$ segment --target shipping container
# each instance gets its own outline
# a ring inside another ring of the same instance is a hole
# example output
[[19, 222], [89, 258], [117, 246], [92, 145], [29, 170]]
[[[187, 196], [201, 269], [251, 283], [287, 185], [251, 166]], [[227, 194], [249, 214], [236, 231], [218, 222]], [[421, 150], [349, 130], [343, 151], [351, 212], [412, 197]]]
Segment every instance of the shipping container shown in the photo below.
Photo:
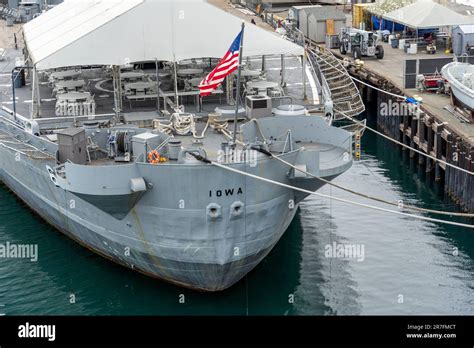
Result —
[[352, 9], [352, 26], [355, 28], [361, 28], [361, 23], [367, 23], [369, 18], [370, 21], [370, 14], [366, 11], [367, 7], [371, 3], [360, 3], [356, 4], [353, 4]]

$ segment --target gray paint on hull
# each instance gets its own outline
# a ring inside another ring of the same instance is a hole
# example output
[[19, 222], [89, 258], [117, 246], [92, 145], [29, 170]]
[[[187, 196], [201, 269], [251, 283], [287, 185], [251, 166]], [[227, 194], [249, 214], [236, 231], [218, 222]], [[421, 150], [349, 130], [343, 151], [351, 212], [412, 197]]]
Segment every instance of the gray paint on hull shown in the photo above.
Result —
[[[77, 181], [67, 178], [74, 184], [80, 183], [84, 188], [101, 186], [104, 178], [109, 179], [108, 186], [115, 188], [133, 173], [133, 177], [141, 177], [154, 188], [146, 191], [138, 202], [122, 220], [117, 219], [69, 191], [56, 186], [50, 178], [45, 166], [55, 167], [55, 160], [33, 159], [22, 154], [17, 162], [14, 149], [0, 146], [0, 178], [35, 211], [51, 224], [77, 241], [109, 258], [150, 275], [192, 288], [210, 291], [222, 290], [232, 285], [244, 276], [262, 260], [279, 240], [294, 217], [297, 206], [291, 206], [290, 201], [297, 201], [293, 190], [256, 180], [209, 165], [171, 165], [155, 166], [137, 163], [131, 166], [75, 168]], [[231, 165], [238, 169], [279, 182], [291, 184], [288, 166], [272, 159], [263, 158], [255, 168], [242, 164]], [[220, 217], [210, 219], [206, 209], [211, 204], [219, 205], [221, 213]], [[300, 154], [296, 151], [282, 155], [282, 159], [295, 164]], [[300, 184], [316, 189], [322, 184], [316, 179], [307, 179]], [[0, 122], [0, 129], [4, 128], [24, 139], [27, 135]], [[231, 213], [236, 202], [242, 203], [242, 213], [236, 217]], [[32, 143], [42, 142], [41, 138], [31, 138]], [[186, 200], [185, 207], [179, 208], [180, 200]], [[225, 195], [216, 194], [227, 190], [232, 193]], [[55, 148], [50, 144], [44, 144], [44, 148]], [[89, 170], [94, 171], [95, 175], [87, 175]], [[73, 209], [70, 200], [74, 200]]]
[[181, 262], [174, 260], [164, 259], [158, 256], [147, 254], [137, 250], [130, 249], [130, 256], [121, 255], [120, 250], [124, 250], [124, 246], [108, 238], [100, 237], [100, 241], [86, 236], [95, 232], [89, 230], [82, 233], [71, 233], [85, 228], [73, 222], [71, 222], [68, 230], [58, 224], [59, 218], [50, 209], [45, 209], [38, 197], [34, 196], [18, 181], [1, 169], [0, 176], [3, 182], [34, 211], [38, 213], [42, 218], [67, 236], [75, 240], [84, 246], [121, 265], [144, 273], [150, 276], [165, 280], [178, 285], [204, 291], [221, 291], [231, 286], [240, 280], [268, 255], [286, 230], [294, 217], [297, 209], [294, 209], [291, 218], [280, 228], [270, 246], [254, 254], [239, 260], [224, 264], [213, 264]]

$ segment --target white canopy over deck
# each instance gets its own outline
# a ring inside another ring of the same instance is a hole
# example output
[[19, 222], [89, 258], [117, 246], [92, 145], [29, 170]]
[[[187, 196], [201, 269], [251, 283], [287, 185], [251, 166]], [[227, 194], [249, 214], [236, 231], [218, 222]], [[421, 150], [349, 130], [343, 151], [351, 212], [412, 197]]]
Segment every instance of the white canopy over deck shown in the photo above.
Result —
[[452, 10], [447, 7], [434, 2], [430, 0], [420, 0], [418, 1], [383, 15], [383, 19], [389, 20], [406, 26], [415, 29], [429, 29], [434, 28], [447, 27], [464, 24], [474, 24], [474, 19], [460, 14]]
[[[66, 1], [24, 25], [24, 35], [31, 61], [40, 70], [69, 66], [104, 65], [122, 65], [129, 62], [152, 61], [156, 60], [178, 62], [185, 59], [209, 57], [221, 59], [241, 29], [242, 20], [202, 0], [66, 0]], [[244, 56], [254, 56], [280, 54], [303, 55], [303, 48], [268, 31], [249, 24], [246, 28], [244, 43]]]

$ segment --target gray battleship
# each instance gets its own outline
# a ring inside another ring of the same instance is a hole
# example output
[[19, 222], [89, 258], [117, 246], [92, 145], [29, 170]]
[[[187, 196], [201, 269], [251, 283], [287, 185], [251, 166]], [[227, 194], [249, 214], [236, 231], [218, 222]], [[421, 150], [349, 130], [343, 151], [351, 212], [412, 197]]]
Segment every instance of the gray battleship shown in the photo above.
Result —
[[[142, 13], [158, 13], [149, 6], [165, 6], [184, 23], [210, 15], [216, 21], [239, 28], [241, 21], [201, 1], [110, 1], [66, 2], [25, 25], [26, 56], [15, 50], [8, 50], [9, 59], [0, 63], [1, 71], [12, 70], [12, 88], [1, 87], [0, 132], [0, 176], [2, 181], [33, 210], [62, 233], [95, 252], [126, 267], [182, 286], [205, 291], [220, 291], [236, 283], [261, 262], [277, 243], [293, 219], [299, 204], [309, 194], [290, 188], [295, 187], [315, 191], [351, 167], [354, 132], [330, 125], [335, 114], [324, 90], [326, 84], [301, 54], [301, 47], [255, 27], [246, 32], [247, 53], [241, 81], [231, 77], [210, 98], [200, 98], [193, 73], [205, 74], [215, 66], [217, 58], [225, 52], [235, 31], [212, 43], [217, 53], [206, 50], [206, 42], [201, 32], [196, 34], [202, 48], [172, 60], [153, 52], [137, 58], [131, 49], [126, 64], [119, 65], [108, 56], [112, 50], [129, 50], [127, 42], [103, 52], [73, 53], [78, 47], [95, 46], [103, 33], [118, 27], [117, 20], [133, 21], [136, 14], [146, 23]], [[84, 23], [102, 11], [108, 14], [101, 17], [102, 23], [81, 27], [81, 35], [74, 33], [67, 39], [67, 28], [77, 30], [71, 22]], [[244, 92], [237, 98], [244, 100], [234, 119], [235, 99], [232, 93], [240, 82]], [[48, 48], [54, 35], [63, 42], [57, 47]], [[129, 46], [138, 45], [135, 35]], [[286, 72], [286, 66], [292, 66], [291, 74]], [[258, 41], [266, 38], [264, 48]], [[313, 99], [309, 105], [302, 97]], [[9, 82], [4, 73], [1, 82]], [[291, 47], [296, 54], [286, 54]], [[128, 81], [124, 76], [139, 79]], [[275, 185], [268, 180], [289, 186]]]

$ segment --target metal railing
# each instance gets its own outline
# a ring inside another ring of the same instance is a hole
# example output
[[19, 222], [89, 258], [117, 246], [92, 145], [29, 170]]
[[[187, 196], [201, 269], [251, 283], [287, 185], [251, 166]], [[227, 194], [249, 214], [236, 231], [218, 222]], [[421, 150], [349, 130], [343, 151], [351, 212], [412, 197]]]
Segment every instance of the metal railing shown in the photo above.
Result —
[[31, 134], [39, 134], [39, 126], [36, 120], [30, 119], [20, 115], [9, 109], [4, 106], [0, 107], [0, 117], [4, 119], [8, 123], [22, 130], [26, 131]]
[[5, 18], [12, 17], [19, 20], [20, 16], [19, 12], [15, 9], [14, 9], [2, 4], [0, 4], [0, 17]]
[[463, 63], [468, 63], [473, 64], [474, 62], [474, 56], [470, 55], [466, 54], [468, 53], [464, 53], [458, 56], [456, 55], [454, 55], [453, 60], [456, 61]]

